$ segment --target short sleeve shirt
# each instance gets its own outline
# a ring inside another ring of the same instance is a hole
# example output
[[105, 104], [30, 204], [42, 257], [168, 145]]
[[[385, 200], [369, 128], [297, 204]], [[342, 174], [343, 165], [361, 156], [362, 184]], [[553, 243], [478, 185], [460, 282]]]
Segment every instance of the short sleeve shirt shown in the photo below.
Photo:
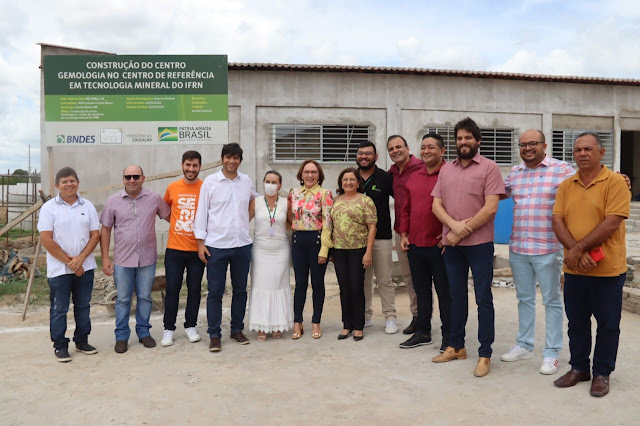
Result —
[[[561, 215], [569, 231], [576, 241], [582, 240], [610, 215], [616, 215], [625, 218], [629, 217], [631, 194], [623, 177], [603, 166], [601, 171], [586, 188], [580, 179], [580, 171], [562, 182], [558, 189], [552, 215]], [[604, 253], [604, 259], [600, 260], [595, 267], [585, 273], [570, 270], [565, 266], [563, 271], [571, 274], [604, 277], [617, 276], [627, 271], [626, 254], [625, 225], [623, 220], [618, 228], [601, 246]]]
[[171, 209], [170, 225], [168, 237], [167, 248], [183, 251], [197, 251], [198, 249], [196, 240], [194, 235], [193, 228], [200, 190], [203, 182], [202, 180], [192, 184], [185, 183], [183, 179], [170, 183], [165, 193], [164, 200]]
[[[95, 207], [90, 201], [79, 196], [74, 205], [68, 205], [59, 195], [44, 204], [40, 210], [37, 228], [39, 232], [51, 231], [53, 240], [69, 256], [78, 256], [84, 249], [90, 240], [90, 232], [99, 230], [99, 221]], [[47, 277], [50, 278], [73, 273], [66, 264], [47, 253]], [[98, 266], [92, 253], [84, 261], [82, 266], [85, 271], [94, 269]]]
[[[466, 167], [462, 166], [458, 159], [444, 165], [439, 173], [439, 177], [432, 194], [436, 198], [441, 198], [445, 210], [454, 220], [458, 221], [473, 218], [484, 205], [486, 197], [490, 195], [500, 195], [505, 194], [504, 183], [499, 168], [495, 162], [484, 157], [478, 153], [474, 156]], [[477, 245], [493, 241], [494, 235], [494, 223], [493, 218], [478, 228], [470, 235], [460, 241], [458, 245], [465, 246]], [[447, 235], [450, 230], [447, 226], [443, 225], [443, 236]], [[443, 238], [443, 244], [448, 245], [448, 240]]]
[[160, 195], [143, 187], [141, 193], [135, 198], [130, 197], [124, 189], [108, 198], [100, 216], [100, 221], [103, 226], [114, 229], [114, 263], [119, 266], [126, 267], [143, 267], [153, 265], [157, 260], [157, 244], [155, 228], [155, 215], [162, 219], [170, 215], [171, 210]]
[[357, 249], [367, 246], [368, 232], [368, 224], [377, 223], [377, 217], [376, 208], [371, 198], [362, 194], [353, 200], [345, 200], [340, 196], [335, 199], [331, 214], [333, 226], [332, 239], [334, 248], [339, 249]]
[[389, 203], [389, 197], [394, 195], [393, 190], [393, 178], [391, 174], [375, 166], [374, 173], [364, 183], [364, 193], [372, 199], [376, 207], [378, 219], [377, 226], [376, 239], [392, 239], [390, 208]]

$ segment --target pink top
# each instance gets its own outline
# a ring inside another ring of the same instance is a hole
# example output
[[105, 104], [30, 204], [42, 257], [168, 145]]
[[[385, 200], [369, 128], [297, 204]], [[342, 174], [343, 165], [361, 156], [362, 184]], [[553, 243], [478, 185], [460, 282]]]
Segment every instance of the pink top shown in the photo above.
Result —
[[100, 216], [100, 221], [106, 228], [114, 228], [114, 264], [123, 267], [144, 267], [156, 263], [157, 257], [156, 234], [155, 230], [155, 215], [163, 219], [170, 215], [171, 209], [159, 194], [143, 188], [141, 192], [135, 200], [129, 196], [124, 189], [108, 197]]
[[[458, 159], [444, 165], [440, 171], [438, 180], [432, 193], [433, 197], [442, 199], [444, 210], [455, 220], [461, 220], [473, 217], [485, 205], [485, 197], [489, 195], [498, 195], [505, 194], [505, 188], [501, 173], [496, 163], [482, 156], [478, 153], [469, 163], [466, 167], [462, 167]], [[459, 242], [461, 246], [477, 245], [493, 241], [494, 235], [494, 222], [491, 218], [485, 224], [478, 228], [470, 235]], [[448, 246], [448, 242], [445, 237], [450, 230], [447, 226], [443, 224], [443, 243]]]

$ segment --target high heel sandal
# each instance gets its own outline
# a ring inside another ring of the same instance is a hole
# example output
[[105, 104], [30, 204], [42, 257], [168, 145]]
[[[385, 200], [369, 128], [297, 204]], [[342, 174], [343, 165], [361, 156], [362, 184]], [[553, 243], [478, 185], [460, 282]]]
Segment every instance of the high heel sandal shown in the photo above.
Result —
[[261, 331], [259, 331], [257, 335], [257, 340], [260, 341], [266, 341], [267, 339], [266, 333]]
[[282, 332], [280, 331], [274, 331], [276, 332], [272, 332], [272, 338], [274, 339], [278, 339], [282, 338]]
[[350, 336], [353, 331], [354, 330], [349, 330], [347, 334], [342, 334], [342, 333], [338, 335], [338, 340], [342, 340], [346, 339]]
[[[322, 331], [318, 329], [317, 333], [316, 331], [312, 332], [312, 336], [314, 339], [318, 339], [322, 337]], [[319, 328], [319, 324], [317, 324], [318, 326]]]
[[300, 332], [299, 334], [295, 332], [293, 333], [292, 334], [292, 339], [295, 340], [300, 339], [303, 334], [304, 334], [304, 329], [303, 324], [300, 323]]

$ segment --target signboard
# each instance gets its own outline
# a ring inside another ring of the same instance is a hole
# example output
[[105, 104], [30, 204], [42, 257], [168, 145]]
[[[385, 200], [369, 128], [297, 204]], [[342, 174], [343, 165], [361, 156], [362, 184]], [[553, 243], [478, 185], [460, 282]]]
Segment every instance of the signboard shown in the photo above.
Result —
[[44, 72], [45, 118], [45, 146], [60, 146], [64, 144], [117, 145], [216, 144], [228, 143], [228, 68], [226, 55], [46, 55], [43, 60]]

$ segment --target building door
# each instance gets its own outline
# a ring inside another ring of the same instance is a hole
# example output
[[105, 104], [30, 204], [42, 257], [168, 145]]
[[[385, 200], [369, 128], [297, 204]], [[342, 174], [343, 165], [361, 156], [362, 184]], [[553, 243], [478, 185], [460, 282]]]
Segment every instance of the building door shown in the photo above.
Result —
[[640, 192], [640, 131], [621, 131], [620, 156], [620, 172], [629, 176], [632, 183], [632, 191], [635, 198]]

